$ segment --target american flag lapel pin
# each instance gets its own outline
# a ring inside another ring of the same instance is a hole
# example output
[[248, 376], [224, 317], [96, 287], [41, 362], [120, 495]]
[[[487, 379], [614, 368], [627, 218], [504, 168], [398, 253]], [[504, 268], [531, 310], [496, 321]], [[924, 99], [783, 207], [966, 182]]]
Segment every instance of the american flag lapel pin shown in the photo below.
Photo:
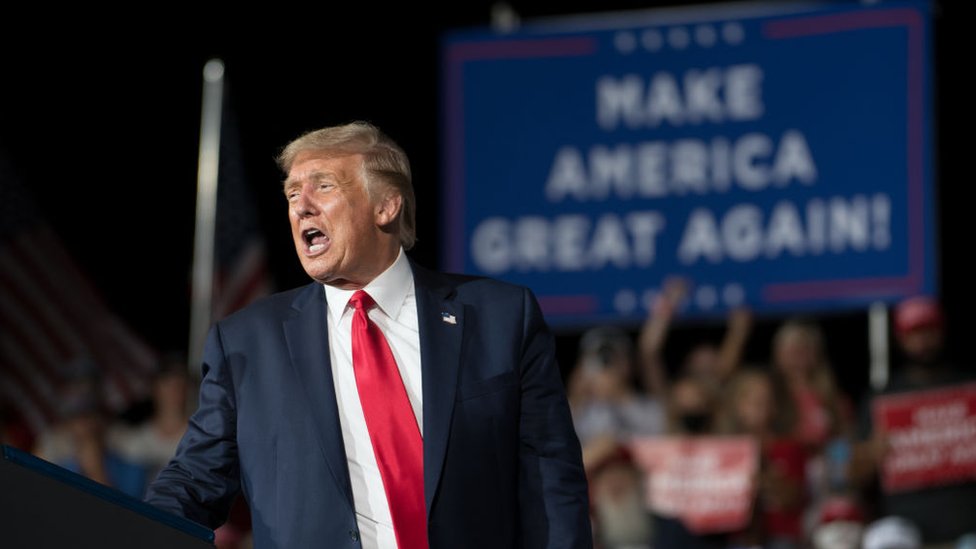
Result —
[[447, 312], [441, 312], [442, 321], [448, 324], [457, 325], [456, 317], [454, 315]]

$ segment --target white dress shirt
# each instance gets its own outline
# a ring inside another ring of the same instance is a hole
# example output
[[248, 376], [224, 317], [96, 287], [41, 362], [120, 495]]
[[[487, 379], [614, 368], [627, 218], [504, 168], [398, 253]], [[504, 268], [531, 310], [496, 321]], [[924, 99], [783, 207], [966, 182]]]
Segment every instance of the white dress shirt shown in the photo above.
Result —
[[[324, 284], [328, 307], [327, 315], [330, 356], [341, 428], [344, 443], [361, 542], [364, 549], [385, 549], [397, 547], [388, 502], [369, 436], [360, 400], [352, 362], [351, 337], [352, 308], [347, 305], [355, 290], [343, 290]], [[413, 273], [402, 248], [392, 265], [363, 288], [378, 305], [369, 311], [369, 317], [382, 331], [395, 358], [421, 433], [423, 433], [421, 360], [417, 308]]]

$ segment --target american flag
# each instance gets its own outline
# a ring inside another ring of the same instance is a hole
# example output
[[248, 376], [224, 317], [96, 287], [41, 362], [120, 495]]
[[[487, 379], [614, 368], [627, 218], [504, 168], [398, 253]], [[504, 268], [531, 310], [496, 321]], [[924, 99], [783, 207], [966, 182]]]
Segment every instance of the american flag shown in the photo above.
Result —
[[105, 403], [111, 411], [120, 412], [135, 402], [146, 397], [158, 354], [118, 317], [79, 267], [39, 211], [4, 157], [0, 154], [0, 407], [11, 409], [35, 436], [57, 420], [63, 388], [93, 364], [102, 378]]
[[244, 167], [236, 110], [231, 101], [232, 97], [225, 83], [218, 176], [217, 211], [215, 234], [215, 272], [212, 319], [216, 321], [270, 292], [272, 288], [263, 233], [254, 196], [249, 184]]

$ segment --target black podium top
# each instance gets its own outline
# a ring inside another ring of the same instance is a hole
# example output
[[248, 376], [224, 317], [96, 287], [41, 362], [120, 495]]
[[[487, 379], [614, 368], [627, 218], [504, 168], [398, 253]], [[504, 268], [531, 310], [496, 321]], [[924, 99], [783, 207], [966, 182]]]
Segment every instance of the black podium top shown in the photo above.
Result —
[[97, 547], [101, 549], [116, 547], [167, 548], [213, 548], [214, 532], [203, 525], [158, 509], [136, 498], [15, 448], [3, 445], [0, 467], [0, 519], [4, 547]]

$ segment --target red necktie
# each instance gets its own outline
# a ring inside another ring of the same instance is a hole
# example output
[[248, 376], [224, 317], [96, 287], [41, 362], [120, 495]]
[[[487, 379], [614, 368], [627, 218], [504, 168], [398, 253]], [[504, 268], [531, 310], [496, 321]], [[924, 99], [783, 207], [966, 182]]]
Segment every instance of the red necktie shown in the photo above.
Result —
[[376, 303], [364, 290], [357, 290], [348, 302], [354, 309], [351, 334], [353, 365], [358, 389], [367, 427], [388, 500], [398, 547], [400, 549], [424, 549], [428, 548], [423, 480], [423, 448], [421, 434], [394, 357], [379, 327], [369, 319], [367, 312]]

